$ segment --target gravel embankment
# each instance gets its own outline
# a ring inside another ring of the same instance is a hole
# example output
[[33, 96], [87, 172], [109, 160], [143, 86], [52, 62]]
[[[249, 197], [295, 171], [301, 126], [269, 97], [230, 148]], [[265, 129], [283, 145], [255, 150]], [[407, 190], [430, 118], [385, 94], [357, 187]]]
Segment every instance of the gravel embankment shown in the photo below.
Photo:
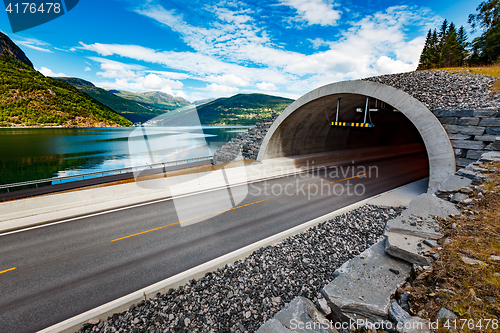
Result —
[[401, 90], [409, 94], [424, 104], [431, 110], [446, 110], [475, 109], [493, 107], [500, 107], [500, 101], [499, 97], [489, 91], [490, 87], [498, 78], [482, 75], [474, 75], [466, 72], [448, 71], [443, 70], [439, 71], [418, 71], [406, 73], [379, 76], [363, 79], [363, 80], [381, 83]]
[[257, 159], [258, 154], [262, 141], [276, 118], [278, 117], [278, 113], [271, 116], [271, 117], [263, 119], [258, 122], [246, 131], [240, 134], [214, 152], [214, 160], [215, 164], [229, 163], [241, 155], [244, 159]]
[[296, 296], [304, 296], [316, 303], [321, 288], [330, 281], [336, 268], [378, 241], [382, 236], [386, 222], [400, 214], [400, 209], [384, 209], [374, 206], [363, 206], [275, 244], [258, 250], [245, 259], [212, 273], [206, 274], [204, 278], [162, 295], [158, 294], [154, 299], [144, 301], [132, 307], [126, 312], [114, 315], [106, 321], [95, 325], [85, 324], [79, 332], [152, 332], [156, 333], [173, 332], [253, 332], [280, 310]]

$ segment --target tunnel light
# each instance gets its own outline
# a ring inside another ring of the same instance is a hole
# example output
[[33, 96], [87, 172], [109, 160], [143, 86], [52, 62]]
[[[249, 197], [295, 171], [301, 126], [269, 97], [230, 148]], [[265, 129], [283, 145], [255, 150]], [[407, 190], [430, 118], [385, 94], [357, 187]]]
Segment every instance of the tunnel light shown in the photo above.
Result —
[[396, 109], [394, 109], [393, 112], [402, 112], [400, 110]]
[[381, 110], [377, 108], [376, 108], [372, 109], [369, 109], [370, 112], [377, 112]]
[[361, 108], [356, 108], [356, 112], [360, 112], [359, 113], [363, 112], [363, 109]]

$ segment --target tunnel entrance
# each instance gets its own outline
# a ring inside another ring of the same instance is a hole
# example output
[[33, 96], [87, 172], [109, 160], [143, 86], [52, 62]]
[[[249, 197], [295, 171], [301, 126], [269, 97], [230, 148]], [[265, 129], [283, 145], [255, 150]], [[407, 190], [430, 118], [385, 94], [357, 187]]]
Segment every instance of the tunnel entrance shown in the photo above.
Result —
[[[444, 179], [455, 172], [455, 163], [453, 151], [445, 130], [436, 118], [422, 103], [400, 90], [377, 83], [365, 81], [348, 81], [328, 85], [314, 90], [295, 101], [276, 119], [264, 139], [259, 153], [258, 160], [305, 155], [363, 148], [393, 147], [398, 150], [405, 146], [420, 147], [427, 154], [429, 169], [429, 191], [434, 191]], [[347, 126], [335, 124], [337, 115], [337, 102], [340, 97], [338, 122], [361, 124], [358, 126]], [[368, 109], [372, 109], [365, 120], [365, 110], [367, 97], [369, 101]], [[373, 123], [375, 127], [361, 127], [363, 123]]]

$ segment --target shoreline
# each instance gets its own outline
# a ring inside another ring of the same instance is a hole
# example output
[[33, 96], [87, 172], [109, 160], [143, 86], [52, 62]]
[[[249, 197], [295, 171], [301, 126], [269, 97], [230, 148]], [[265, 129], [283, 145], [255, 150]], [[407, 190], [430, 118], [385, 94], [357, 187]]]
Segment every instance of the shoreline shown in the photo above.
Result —
[[[0, 129], [17, 129], [38, 128], [52, 128], [75, 129], [81, 129], [104, 128], [131, 128], [142, 127], [140, 126], [12, 126], [10, 127], [0, 126]], [[181, 128], [190, 127], [199, 127], [203, 128], [206, 127], [229, 128], [249, 128], [253, 125], [219, 125], [203, 124], [201, 125], [197, 125], [175, 126], [143, 126], [150, 128], [168, 128], [177, 127]]]

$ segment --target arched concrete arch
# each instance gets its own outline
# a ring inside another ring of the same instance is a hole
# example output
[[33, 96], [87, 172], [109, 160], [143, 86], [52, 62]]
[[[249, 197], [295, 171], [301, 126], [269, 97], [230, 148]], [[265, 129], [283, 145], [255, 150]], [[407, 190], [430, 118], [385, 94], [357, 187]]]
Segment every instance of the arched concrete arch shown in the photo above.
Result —
[[[313, 145], [310, 140], [326, 140], [326, 134], [319, 134], [318, 127], [311, 124], [314, 120], [312, 116], [307, 114], [307, 109], [315, 106], [318, 112], [320, 107], [319, 103], [328, 100], [331, 105], [338, 95], [346, 98], [356, 95], [374, 98], [387, 104], [397, 109], [409, 119], [419, 133], [425, 145], [429, 161], [429, 192], [433, 192], [447, 177], [455, 173], [455, 159], [454, 152], [447, 134], [438, 119], [420, 102], [408, 94], [392, 87], [369, 81], [345, 81], [327, 85], [316, 89], [299, 98], [283, 111], [270, 128], [262, 143], [257, 159], [259, 161], [272, 158], [302, 154], [300, 149], [307, 145]], [[301, 113], [305, 114], [302, 118], [297, 115]], [[308, 135], [316, 138], [309, 140]], [[288, 148], [284, 149], [285, 141]], [[326, 120], [322, 126], [326, 127]]]

